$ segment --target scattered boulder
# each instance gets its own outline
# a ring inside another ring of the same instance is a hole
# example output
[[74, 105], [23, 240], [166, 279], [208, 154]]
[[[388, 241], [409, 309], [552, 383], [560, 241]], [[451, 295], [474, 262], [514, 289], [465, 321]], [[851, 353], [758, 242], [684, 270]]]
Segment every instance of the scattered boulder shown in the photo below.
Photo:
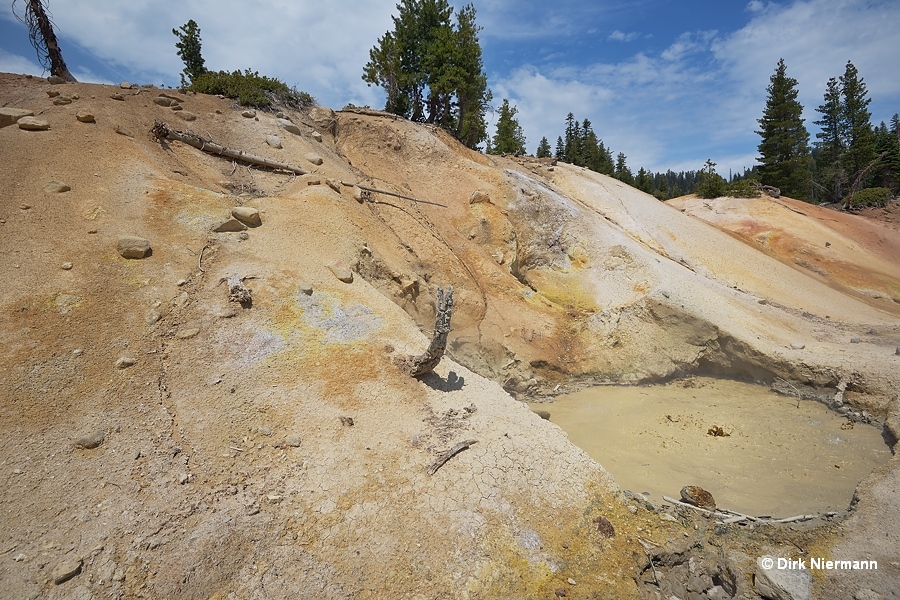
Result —
[[186, 111], [182, 111], [178, 113], [178, 117], [183, 120], [189, 122], [195, 121], [197, 119], [197, 115], [193, 113]]
[[754, 576], [754, 587], [761, 596], [770, 600], [809, 600], [811, 596], [812, 575], [807, 568], [778, 568], [778, 558], [770, 556], [764, 556], [757, 559], [757, 567]]
[[98, 430], [82, 436], [75, 440], [74, 444], [76, 448], [83, 449], [94, 449], [100, 446], [105, 440], [105, 432], [101, 430]]
[[145, 316], [145, 321], [148, 325], [152, 325], [159, 321], [162, 317], [161, 313], [154, 310], [150, 312]]
[[42, 131], [49, 130], [50, 126], [47, 121], [31, 116], [24, 116], [17, 121], [18, 127], [23, 130], [32, 131]]
[[795, 342], [791, 343], [791, 348], [795, 350], [800, 350], [805, 349], [805, 344], [801, 342]]
[[76, 118], [79, 122], [86, 123], [96, 123], [95, 117], [92, 112], [86, 111], [78, 111], [76, 114]]
[[301, 443], [301, 439], [299, 435], [293, 434], [285, 437], [284, 441], [284, 445], [288, 447], [300, 447]]
[[67, 581], [81, 573], [83, 561], [80, 558], [67, 560], [57, 565], [53, 572], [53, 578], [54, 584], [59, 585]]
[[709, 510], [713, 510], [717, 507], [713, 496], [706, 490], [698, 486], [686, 486], [682, 488], [680, 493], [682, 501], [695, 506]]
[[111, 99], [118, 101], [125, 101], [125, 97], [123, 94], [119, 93], [115, 93], [110, 96]]
[[323, 161], [322, 157], [316, 154], [312, 153], [307, 153], [305, 157], [307, 161], [315, 165], [322, 165], [324, 161]]
[[257, 115], [256, 111], [252, 109], [246, 109], [241, 112], [241, 116], [245, 118], [255, 118]]
[[52, 85], [66, 84], [66, 80], [62, 77], [55, 75], [51, 75], [47, 80]]
[[171, 106], [171, 110], [174, 111], [180, 111], [184, 110], [183, 106], [180, 104], [175, 104]]
[[352, 283], [354, 279], [352, 269], [341, 263], [334, 263], [328, 267], [334, 276], [340, 281], [346, 283]]
[[365, 200], [364, 190], [362, 190], [359, 186], [353, 185], [353, 196], [356, 201], [362, 204]]
[[0, 107], [0, 128], [6, 127], [14, 124], [23, 117], [27, 117], [34, 116], [34, 112], [32, 110], [9, 107]]
[[63, 193], [71, 190], [70, 186], [64, 183], [57, 181], [49, 181], [44, 187], [44, 191], [47, 193]]
[[328, 178], [326, 178], [326, 184], [333, 190], [339, 194], [341, 193], [341, 189], [340, 184], [336, 181], [332, 179]]
[[286, 119], [278, 119], [277, 121], [280, 127], [286, 131], [293, 133], [300, 136], [302, 132], [299, 127], [290, 121]]
[[315, 141], [320, 142], [324, 141], [323, 140], [322, 134], [316, 131], [313, 131], [311, 135]]
[[275, 135], [267, 135], [266, 138], [266, 143], [270, 146], [274, 148], [279, 149], [283, 148], [282, 141], [280, 137]]
[[243, 223], [235, 218], [230, 218], [224, 222], [213, 229], [213, 231], [218, 233], [229, 232], [237, 232], [246, 230], [247, 226]]
[[117, 359], [115, 365], [117, 369], [122, 370], [130, 367], [136, 364], [136, 359], [129, 357], [124, 356]]
[[177, 99], [163, 95], [161, 95], [153, 99], [153, 102], [158, 105], [164, 107], [171, 107], [180, 103]]
[[129, 82], [128, 81], [124, 81], [119, 84], [120, 89], [132, 89], [133, 85]]
[[490, 197], [488, 193], [482, 190], [475, 190], [472, 194], [470, 198], [470, 204], [483, 203], [491, 203]]
[[53, 104], [58, 106], [63, 105], [67, 105], [72, 103], [73, 99], [69, 97], [60, 95], [54, 98]]
[[239, 206], [232, 209], [232, 216], [239, 221], [249, 227], [257, 227], [262, 224], [259, 212], [256, 208], [245, 206]]
[[130, 130], [126, 129], [120, 125], [116, 125], [113, 130], [118, 134], [123, 135], [127, 137], [132, 138], [134, 137], [133, 133]]
[[117, 244], [117, 250], [122, 257], [128, 259], [141, 259], [150, 255], [152, 251], [150, 243], [147, 239], [134, 235], [124, 235], [119, 237]]
[[174, 336], [178, 339], [189, 339], [195, 337], [200, 333], [200, 329], [197, 327], [189, 327], [178, 330]]
[[49, 98], [54, 98], [60, 95], [60, 92], [57, 90], [46, 90], [46, 92]]
[[335, 130], [336, 122], [336, 116], [334, 111], [328, 107], [320, 106], [316, 106], [311, 109], [308, 114], [315, 125], [317, 130], [326, 132], [333, 134]]

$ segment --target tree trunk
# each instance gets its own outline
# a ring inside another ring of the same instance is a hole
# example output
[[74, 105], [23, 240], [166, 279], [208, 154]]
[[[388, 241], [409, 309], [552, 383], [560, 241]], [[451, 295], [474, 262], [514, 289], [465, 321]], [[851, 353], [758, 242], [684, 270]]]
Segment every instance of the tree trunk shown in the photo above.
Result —
[[[46, 56], [50, 62], [50, 70], [51, 74], [61, 77], [67, 81], [73, 82], [77, 81], [69, 71], [64, 60], [50, 20], [45, 11], [41, 0], [28, 0], [30, 11], [33, 15], [37, 29], [43, 41], [43, 44], [46, 48]], [[34, 44], [37, 40], [32, 40]]]
[[417, 356], [405, 356], [398, 359], [397, 364], [412, 377], [418, 377], [430, 372], [436, 367], [446, 350], [447, 338], [450, 331], [450, 323], [453, 306], [453, 287], [446, 289], [438, 288], [436, 303], [435, 327], [432, 339], [425, 353]]

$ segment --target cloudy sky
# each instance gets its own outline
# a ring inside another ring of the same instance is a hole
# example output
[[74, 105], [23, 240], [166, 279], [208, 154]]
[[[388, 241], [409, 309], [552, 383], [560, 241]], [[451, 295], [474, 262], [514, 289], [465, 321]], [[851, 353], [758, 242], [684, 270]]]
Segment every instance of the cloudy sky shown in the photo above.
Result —
[[[522, 0], [474, 0], [486, 69], [497, 106], [506, 97], [515, 105], [531, 153], [543, 135], [554, 145], [568, 112], [591, 120], [595, 131], [615, 153], [624, 152], [633, 171], [697, 170], [710, 157], [722, 175], [754, 165], [759, 141], [754, 131], [765, 104], [767, 84], [780, 57], [786, 60], [789, 75], [797, 79], [807, 125], [813, 134], [827, 78], [841, 76], [848, 60], [855, 63], [868, 88], [875, 125], [900, 111], [900, 3], [895, 0], [615, 0], [556, 0], [550, 3]], [[369, 50], [392, 23], [396, 0], [272, 0], [264, 3], [236, 0], [48, 0], [66, 62], [79, 81], [110, 83], [129, 82], [177, 85], [182, 67], [171, 30], [194, 18], [201, 28], [203, 56], [209, 69], [253, 69], [313, 94], [321, 103], [338, 109], [349, 103], [382, 108], [385, 96], [360, 80]], [[15, 20], [8, 2], [0, 10], [0, 71], [42, 75], [24, 26]], [[15, 0], [20, 13], [25, 0]]]

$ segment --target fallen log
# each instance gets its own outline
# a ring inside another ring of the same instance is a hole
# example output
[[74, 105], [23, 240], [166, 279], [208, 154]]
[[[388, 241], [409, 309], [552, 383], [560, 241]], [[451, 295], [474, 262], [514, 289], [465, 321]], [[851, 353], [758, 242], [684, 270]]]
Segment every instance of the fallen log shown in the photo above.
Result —
[[452, 286], [445, 289], [439, 287], [437, 291], [435, 325], [432, 339], [425, 353], [418, 355], [409, 355], [398, 358], [397, 363], [402, 370], [413, 377], [418, 377], [432, 371], [438, 364], [446, 349], [448, 335], [450, 331], [450, 323], [453, 306], [453, 290]]
[[440, 468], [455, 455], [474, 444], [477, 443], [477, 440], [466, 440], [455, 445], [450, 449], [440, 455], [438, 459], [434, 463], [428, 467], [427, 471], [429, 475], [433, 475]]
[[391, 191], [366, 186], [356, 183], [342, 181], [342, 185], [349, 187], [357, 187], [362, 190], [374, 193], [384, 194], [412, 201], [418, 203], [423, 203], [448, 208], [446, 205], [432, 201], [424, 200]]
[[247, 163], [274, 169], [287, 171], [299, 175], [304, 175], [310, 172], [299, 167], [247, 153], [241, 150], [234, 150], [206, 139], [192, 132], [182, 132], [172, 129], [164, 122], [156, 121], [154, 127], [150, 130], [152, 135], [159, 141], [167, 140], [172, 141], [179, 141], [202, 151]]

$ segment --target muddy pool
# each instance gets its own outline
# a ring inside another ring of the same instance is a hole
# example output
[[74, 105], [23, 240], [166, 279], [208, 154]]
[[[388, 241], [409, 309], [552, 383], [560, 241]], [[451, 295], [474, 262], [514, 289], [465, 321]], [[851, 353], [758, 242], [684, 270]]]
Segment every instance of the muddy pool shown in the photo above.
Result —
[[570, 439], [610, 472], [622, 489], [644, 494], [655, 504], [663, 503], [663, 494], [677, 499], [684, 485], [699, 485], [713, 494], [718, 506], [756, 516], [767, 515], [782, 517], [847, 509], [857, 484], [892, 455], [877, 426], [851, 423], [819, 402], [798, 400], [776, 394], [765, 387], [733, 381], [707, 378], [693, 378], [660, 386], [603, 386], [560, 397], [550, 404], [534, 404], [532, 409], [549, 411], [551, 421], [566, 431]]

